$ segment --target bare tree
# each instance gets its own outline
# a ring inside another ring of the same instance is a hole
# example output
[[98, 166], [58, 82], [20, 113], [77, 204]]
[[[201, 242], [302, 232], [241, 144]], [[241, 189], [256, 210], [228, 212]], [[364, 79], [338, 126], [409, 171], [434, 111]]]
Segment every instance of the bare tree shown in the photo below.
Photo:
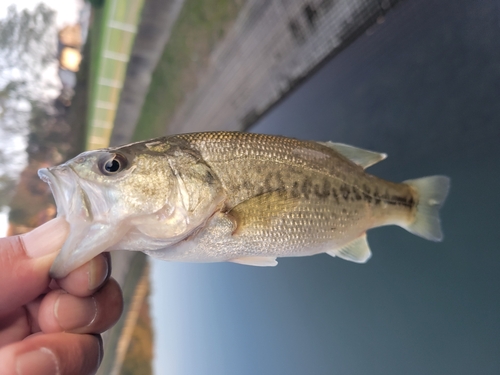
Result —
[[26, 159], [24, 151], [26, 144], [26, 138], [29, 131], [29, 122], [33, 107], [44, 107], [50, 112], [51, 100], [56, 94], [59, 88], [57, 83], [54, 79], [57, 66], [57, 43], [55, 23], [55, 12], [43, 4], [39, 4], [33, 11], [24, 10], [18, 11], [15, 6], [9, 6], [6, 18], [0, 19], [0, 207], [8, 203], [16, 179], [24, 166]]

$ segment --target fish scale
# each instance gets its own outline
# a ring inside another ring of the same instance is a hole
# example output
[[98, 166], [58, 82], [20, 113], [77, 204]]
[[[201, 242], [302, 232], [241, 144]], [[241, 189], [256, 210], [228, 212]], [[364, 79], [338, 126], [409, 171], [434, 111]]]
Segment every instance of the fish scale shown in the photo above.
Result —
[[58, 216], [64, 216], [70, 223], [71, 233], [51, 269], [52, 277], [62, 277], [100, 252], [114, 250], [142, 251], [156, 258], [171, 261], [211, 262], [226, 261], [257, 266], [274, 266], [278, 257], [311, 255], [323, 252], [359, 263], [364, 262], [372, 255], [366, 239], [366, 230], [383, 225], [396, 224], [419, 236], [436, 241], [442, 240], [438, 211], [446, 198], [450, 180], [444, 176], [433, 176], [397, 183], [387, 181], [366, 173], [366, 168], [384, 159], [386, 155], [338, 143], [305, 141], [279, 136], [234, 132], [207, 132], [175, 135], [106, 149], [87, 152], [59, 166], [39, 171], [40, 177], [50, 184], [58, 207]]
[[[388, 183], [366, 174], [363, 169], [328, 147], [315, 142], [306, 142], [288, 138], [249, 133], [216, 132], [185, 134], [169, 138], [169, 141], [183, 140], [191, 147], [200, 153], [203, 160], [209, 164], [220, 179], [225, 189], [229, 193], [226, 202], [226, 210], [230, 212], [233, 207], [256, 196], [283, 189], [290, 197], [298, 195], [300, 202], [288, 212], [283, 210], [277, 218], [275, 211], [271, 211], [273, 221], [269, 223], [266, 210], [256, 206], [256, 212], [248, 212], [252, 225], [240, 239], [244, 242], [255, 235], [261, 245], [253, 253], [269, 256], [304, 255], [304, 249], [311, 249], [309, 253], [323, 252], [326, 246], [332, 249], [343, 245], [361, 234], [372, 224], [374, 217], [371, 213], [376, 210], [376, 200], [366, 201], [359, 192], [357, 199], [352, 186], [374, 186], [380, 191], [384, 190], [386, 196], [408, 196], [412, 194], [408, 185]], [[381, 212], [375, 215], [380, 219], [400, 220], [398, 216], [410, 216], [413, 207], [405, 207], [399, 210], [393, 209], [389, 215], [383, 205], [379, 204]], [[330, 187], [326, 192], [323, 188], [326, 184]]]

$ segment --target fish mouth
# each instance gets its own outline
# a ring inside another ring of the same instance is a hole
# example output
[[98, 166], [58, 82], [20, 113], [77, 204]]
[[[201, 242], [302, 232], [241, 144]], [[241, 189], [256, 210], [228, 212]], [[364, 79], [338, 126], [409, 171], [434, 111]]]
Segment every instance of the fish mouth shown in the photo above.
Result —
[[[80, 179], [74, 170], [69, 166], [64, 164], [55, 167], [40, 169], [38, 172], [39, 177], [48, 184], [52, 192], [57, 208], [57, 217], [64, 217], [70, 226], [70, 232], [50, 270], [50, 274], [52, 278], [60, 278], [64, 277], [69, 273], [102, 251], [97, 245], [87, 244], [93, 237], [103, 236], [100, 225], [93, 226], [93, 220], [89, 198], [80, 184]], [[109, 237], [110, 233], [104, 233]]]
[[76, 185], [74, 173], [70, 168], [53, 167], [51, 168], [44, 168], [39, 170], [38, 174], [42, 181], [48, 184], [50, 188], [56, 204], [57, 210], [57, 216], [67, 216], [71, 211], [71, 202], [76, 189]]

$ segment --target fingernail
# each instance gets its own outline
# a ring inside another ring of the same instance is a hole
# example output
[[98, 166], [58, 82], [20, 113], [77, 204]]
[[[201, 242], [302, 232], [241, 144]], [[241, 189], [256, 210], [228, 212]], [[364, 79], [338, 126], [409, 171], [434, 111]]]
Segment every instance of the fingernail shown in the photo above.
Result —
[[69, 232], [69, 225], [64, 218], [56, 218], [48, 222], [21, 236], [27, 255], [32, 258], [38, 258], [57, 251], [61, 248]]
[[67, 294], [63, 293], [58, 298], [54, 306], [54, 314], [60, 326], [64, 331], [68, 331], [89, 326], [95, 319], [97, 315], [97, 306], [94, 297], [80, 298]]
[[60, 372], [56, 356], [50, 349], [43, 347], [38, 350], [25, 353], [17, 357], [16, 362], [16, 371], [17, 375], [30, 375], [34, 374], [45, 375], [58, 375]]
[[[108, 275], [109, 268], [108, 261], [107, 257], [103, 255], [99, 255], [98, 257], [94, 258], [90, 261], [89, 270], [89, 281], [88, 279], [89, 286], [89, 290], [93, 290], [99, 287], [105, 280]], [[104, 262], [99, 259], [99, 257], [103, 258]]]

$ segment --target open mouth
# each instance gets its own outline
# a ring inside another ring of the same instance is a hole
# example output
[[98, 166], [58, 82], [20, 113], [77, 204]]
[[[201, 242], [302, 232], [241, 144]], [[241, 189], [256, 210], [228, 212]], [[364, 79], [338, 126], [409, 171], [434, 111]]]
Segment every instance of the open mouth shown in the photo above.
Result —
[[112, 236], [114, 229], [106, 232], [101, 224], [93, 225], [92, 214], [90, 210], [90, 200], [81, 185], [82, 181], [70, 166], [64, 164], [54, 167], [41, 169], [37, 172], [41, 179], [48, 184], [52, 192], [57, 208], [57, 217], [64, 217], [70, 226], [70, 232], [51, 268], [50, 273], [52, 278], [61, 278], [91, 259], [109, 246], [107, 242]]
[[76, 185], [74, 173], [70, 168], [63, 166], [56, 167], [39, 169], [38, 173], [39, 177], [48, 184], [53, 194], [57, 209], [57, 216], [66, 216], [72, 209], [71, 205], [76, 192]]

